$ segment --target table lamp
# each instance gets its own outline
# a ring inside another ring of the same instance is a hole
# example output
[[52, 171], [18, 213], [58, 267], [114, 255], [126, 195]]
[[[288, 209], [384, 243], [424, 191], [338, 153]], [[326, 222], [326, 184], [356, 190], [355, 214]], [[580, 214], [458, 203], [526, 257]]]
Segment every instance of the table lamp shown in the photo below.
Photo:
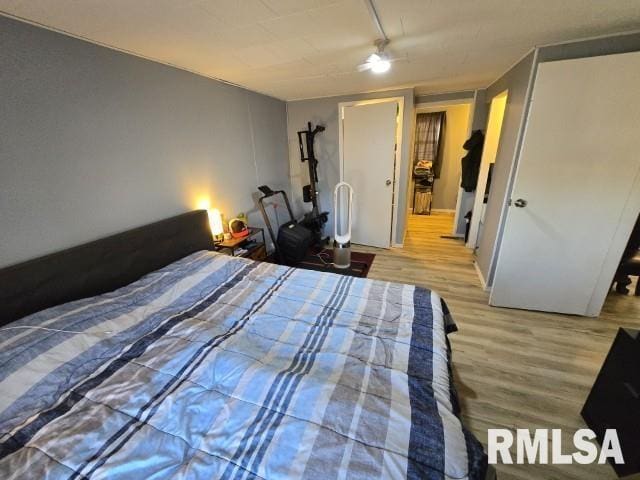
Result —
[[223, 240], [224, 233], [221, 213], [218, 209], [214, 209], [209, 212], [209, 217], [210, 225], [214, 241], [219, 242]]

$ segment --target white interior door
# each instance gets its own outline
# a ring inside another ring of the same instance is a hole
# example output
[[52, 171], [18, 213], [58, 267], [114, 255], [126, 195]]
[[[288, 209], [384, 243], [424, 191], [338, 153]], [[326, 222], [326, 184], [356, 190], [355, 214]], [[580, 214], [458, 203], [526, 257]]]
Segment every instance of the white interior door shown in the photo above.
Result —
[[388, 102], [347, 106], [343, 106], [342, 135], [342, 147], [343, 163], [342, 180], [350, 184], [354, 190], [352, 229], [352, 243], [386, 248], [390, 247], [392, 217], [397, 119], [398, 102]]
[[490, 304], [500, 306], [594, 316], [599, 314], [614, 273], [640, 207], [640, 157], [637, 144], [640, 126], [640, 52], [540, 64], [534, 86], [530, 111], [498, 259]]

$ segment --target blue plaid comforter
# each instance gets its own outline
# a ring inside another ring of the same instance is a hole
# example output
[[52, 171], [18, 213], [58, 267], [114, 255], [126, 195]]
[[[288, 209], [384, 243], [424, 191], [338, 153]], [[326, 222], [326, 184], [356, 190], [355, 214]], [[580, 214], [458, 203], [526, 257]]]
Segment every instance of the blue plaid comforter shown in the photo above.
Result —
[[418, 287], [282, 267], [200, 251], [113, 292], [47, 309], [0, 329], [0, 478], [65, 478], [152, 479], [170, 478], [265, 479], [300, 478], [317, 479], [346, 478], [483, 479], [487, 461], [481, 446], [460, 424], [451, 377], [447, 331], [454, 328], [444, 304], [436, 294]]

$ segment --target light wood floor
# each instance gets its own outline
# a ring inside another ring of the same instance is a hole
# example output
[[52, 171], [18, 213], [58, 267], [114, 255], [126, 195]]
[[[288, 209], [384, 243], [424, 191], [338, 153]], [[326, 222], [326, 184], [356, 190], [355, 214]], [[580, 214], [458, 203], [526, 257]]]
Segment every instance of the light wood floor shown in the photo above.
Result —
[[[430, 216], [410, 216], [404, 247], [386, 250], [364, 247], [355, 249], [377, 253], [369, 277], [424, 286], [438, 292], [446, 300], [460, 331], [450, 335], [453, 346], [453, 364], [465, 422], [486, 447], [487, 428], [563, 428], [565, 452], [573, 452], [572, 434], [577, 430], [586, 427], [579, 413], [619, 326], [640, 328], [640, 297], [610, 294], [600, 317], [596, 319], [581, 317], [488, 307], [488, 293], [482, 289], [473, 264], [473, 255], [460, 240], [444, 239], [439, 236], [451, 233], [453, 218], [450, 214], [435, 214]], [[610, 465], [577, 465], [497, 465], [499, 480], [520, 479], [617, 479]]]

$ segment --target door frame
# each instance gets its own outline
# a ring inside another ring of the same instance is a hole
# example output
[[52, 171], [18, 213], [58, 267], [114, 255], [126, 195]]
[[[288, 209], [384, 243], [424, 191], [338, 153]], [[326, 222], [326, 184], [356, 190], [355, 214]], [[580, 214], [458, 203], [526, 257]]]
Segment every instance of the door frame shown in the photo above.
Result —
[[[339, 159], [340, 181], [344, 181], [344, 152], [343, 148], [344, 138], [343, 128], [344, 112], [344, 108], [348, 107], [366, 105], [381, 103], [395, 102], [398, 106], [398, 111], [396, 129], [396, 140], [397, 146], [395, 154], [394, 167], [394, 173], [392, 199], [392, 212], [389, 246], [396, 246], [396, 236], [398, 220], [398, 199], [401, 168], [403, 133], [404, 97], [387, 97], [374, 99], [344, 102], [338, 103], [339, 141]], [[405, 190], [409, 187], [407, 183]]]
[[[489, 165], [495, 162], [499, 152], [502, 129], [504, 122], [504, 115], [508, 98], [509, 90], [505, 89], [491, 98], [485, 134], [485, 147], [482, 152], [481, 161], [475, 193], [472, 211], [477, 213], [472, 215], [466, 247], [473, 249], [477, 248], [479, 237], [479, 231], [481, 216], [477, 214], [482, 211], [482, 206], [484, 202], [484, 194], [488, 179]], [[494, 102], [501, 97], [505, 97], [505, 103], [502, 114], [502, 120], [498, 137], [495, 154], [492, 163], [487, 156], [486, 147], [486, 140], [489, 135], [489, 129], [492, 125], [491, 121], [495, 106]]]
[[[471, 101], [468, 122], [467, 134], [466, 139], [470, 138], [475, 129], [482, 129], [486, 123], [485, 90], [480, 90], [476, 89], [470, 99]], [[452, 236], [464, 239], [466, 226], [464, 221], [461, 222], [461, 218], [465, 215], [464, 211], [473, 206], [470, 200], [474, 192], [468, 193], [459, 185], [454, 218], [454, 222], [452, 232]], [[463, 180], [460, 175], [459, 184]]]

